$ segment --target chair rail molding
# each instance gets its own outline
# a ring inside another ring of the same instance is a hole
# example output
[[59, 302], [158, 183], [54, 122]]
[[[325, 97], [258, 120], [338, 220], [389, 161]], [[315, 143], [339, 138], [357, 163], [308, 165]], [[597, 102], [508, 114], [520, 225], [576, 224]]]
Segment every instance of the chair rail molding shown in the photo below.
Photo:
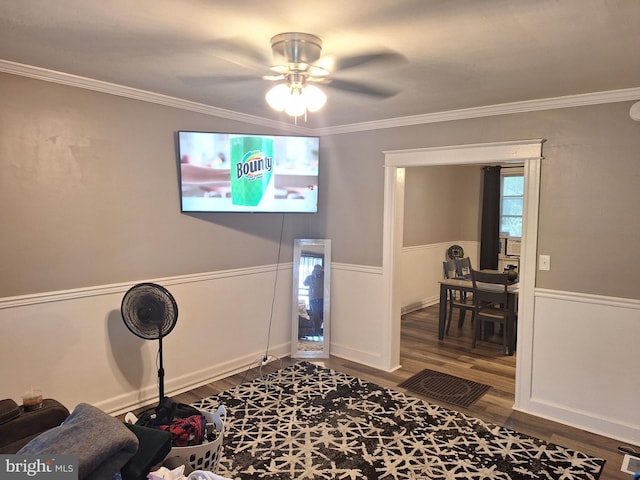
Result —
[[70, 300], [108, 295], [116, 293], [124, 293], [135, 284], [145, 282], [153, 282], [166, 286], [195, 283], [200, 282], [231, 277], [245, 276], [276, 271], [287, 271], [292, 269], [292, 262], [286, 262], [276, 265], [268, 265], [244, 268], [232, 269], [221, 271], [199, 273], [152, 279], [139, 280], [114, 284], [85, 287], [49, 292], [45, 292], [0, 298], [0, 310], [16, 307]]

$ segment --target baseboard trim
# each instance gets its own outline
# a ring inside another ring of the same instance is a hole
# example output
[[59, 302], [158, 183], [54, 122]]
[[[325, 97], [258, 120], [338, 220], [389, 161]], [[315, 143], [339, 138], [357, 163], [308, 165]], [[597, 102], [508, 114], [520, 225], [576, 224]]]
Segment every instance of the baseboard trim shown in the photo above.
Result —
[[[258, 359], [265, 353], [261, 351], [224, 362], [213, 367], [195, 371], [183, 376], [165, 381], [165, 387], [166, 395], [171, 397], [228, 377], [258, 366]], [[158, 392], [156, 388], [149, 386], [142, 389], [96, 403], [95, 406], [112, 415], [120, 415], [133, 410], [155, 404], [158, 400]], [[276, 346], [270, 350], [270, 355], [280, 358], [290, 354], [290, 342]]]
[[401, 314], [404, 315], [428, 307], [439, 304], [439, 297], [430, 297], [421, 300], [419, 302], [406, 305], [401, 308]]
[[537, 399], [532, 399], [528, 403], [526, 408], [513, 408], [514, 410], [549, 420], [575, 428], [588, 431], [596, 434], [615, 439], [628, 444], [636, 444], [639, 437], [640, 439], [640, 429], [621, 423], [615, 419], [603, 417], [596, 417], [587, 413], [565, 408], [563, 406]]
[[385, 369], [381, 366], [382, 356], [379, 352], [375, 352], [355, 349], [351, 347], [333, 342], [331, 342], [330, 354], [337, 357], [379, 369]]

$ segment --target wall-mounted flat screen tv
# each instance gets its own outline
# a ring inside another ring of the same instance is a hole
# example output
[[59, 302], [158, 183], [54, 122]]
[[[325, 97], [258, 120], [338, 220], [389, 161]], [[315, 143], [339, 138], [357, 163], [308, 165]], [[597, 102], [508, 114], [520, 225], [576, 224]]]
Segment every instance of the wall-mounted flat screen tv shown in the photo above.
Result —
[[258, 212], [317, 213], [318, 196], [319, 137], [308, 136], [259, 135], [185, 131], [178, 131], [177, 138], [180, 170], [181, 208], [183, 212]]

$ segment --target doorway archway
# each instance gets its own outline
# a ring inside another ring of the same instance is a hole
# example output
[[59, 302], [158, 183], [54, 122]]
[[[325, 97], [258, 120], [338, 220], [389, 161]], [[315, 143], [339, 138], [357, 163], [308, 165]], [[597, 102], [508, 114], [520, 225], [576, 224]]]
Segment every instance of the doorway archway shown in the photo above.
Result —
[[446, 165], [474, 165], [520, 163], [524, 165], [525, 193], [523, 212], [524, 221], [521, 254], [522, 273], [520, 283], [518, 335], [519, 341], [516, 363], [516, 378], [515, 409], [520, 405], [521, 399], [530, 397], [532, 354], [534, 290], [535, 286], [540, 168], [543, 139], [438, 147], [384, 152], [385, 158], [384, 212], [383, 225], [383, 278], [385, 289], [388, 294], [385, 302], [386, 316], [388, 320], [386, 357], [388, 369], [392, 370], [400, 367], [400, 333], [401, 317], [399, 269], [401, 248], [403, 243], [404, 188], [405, 167]]

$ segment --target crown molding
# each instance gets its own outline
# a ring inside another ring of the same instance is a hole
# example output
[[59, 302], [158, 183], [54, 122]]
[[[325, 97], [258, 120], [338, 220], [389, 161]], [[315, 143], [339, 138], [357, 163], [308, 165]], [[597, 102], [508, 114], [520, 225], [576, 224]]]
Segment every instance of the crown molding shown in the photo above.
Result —
[[526, 112], [557, 109], [636, 100], [640, 99], [640, 87], [632, 88], [540, 99], [492, 105], [463, 109], [387, 119], [378, 121], [364, 122], [318, 129], [314, 130], [317, 135], [324, 135], [339, 134], [381, 129], [442, 122]]
[[318, 128], [308, 128], [207, 105], [156, 93], [56, 71], [0, 59], [0, 72], [8, 73], [114, 95], [232, 120], [279, 129], [299, 131], [301, 134], [326, 135], [340, 134], [458, 120], [526, 112], [602, 104], [636, 100], [640, 100], [640, 87], [550, 98], [530, 100], [409, 116], [373, 121]]
[[66, 73], [18, 63], [0, 59], [0, 72], [3, 72], [35, 79], [109, 94], [180, 109], [222, 118], [289, 131], [295, 130], [306, 133], [309, 129], [293, 126], [291, 124], [261, 117], [246, 114], [152, 92], [102, 81]]

